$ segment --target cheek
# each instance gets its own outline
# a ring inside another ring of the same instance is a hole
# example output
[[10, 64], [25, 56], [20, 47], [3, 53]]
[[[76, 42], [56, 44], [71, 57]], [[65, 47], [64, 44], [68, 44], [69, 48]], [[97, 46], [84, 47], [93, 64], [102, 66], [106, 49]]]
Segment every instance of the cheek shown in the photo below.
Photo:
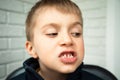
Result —
[[77, 45], [77, 50], [79, 54], [81, 57], [84, 56], [84, 44], [83, 39], [81, 42], [80, 40], [78, 44]]
[[79, 50], [84, 51], [84, 42], [81, 38], [81, 40], [77, 41], [76, 46], [77, 44], [78, 49], [81, 49]]
[[[56, 50], [54, 49], [55, 47], [55, 41], [52, 40], [45, 37], [44, 35], [40, 34], [38, 36], [37, 30], [36, 33], [34, 35], [34, 47], [36, 51], [36, 53], [39, 57], [39, 58], [45, 57], [43, 58], [48, 57], [50, 57], [52, 52], [52, 51]], [[41, 57], [41, 56], [42, 56], [43, 57]]]
[[53, 52], [51, 51], [54, 51], [53, 47], [54, 49], [54, 45], [51, 40], [51, 42], [50, 42], [47, 40], [39, 39], [39, 40], [35, 42], [35, 47], [36, 51], [40, 58], [40, 56], [45, 56], [43, 55], [48, 56]]

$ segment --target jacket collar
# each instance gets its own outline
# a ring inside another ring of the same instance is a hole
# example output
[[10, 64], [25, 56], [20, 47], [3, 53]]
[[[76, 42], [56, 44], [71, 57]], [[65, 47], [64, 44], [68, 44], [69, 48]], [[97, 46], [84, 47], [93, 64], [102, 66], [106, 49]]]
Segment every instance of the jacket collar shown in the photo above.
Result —
[[[39, 64], [38, 60], [33, 58], [28, 58], [30, 59], [26, 60], [23, 64], [26, 71], [26, 74], [25, 72], [27, 80], [45, 80], [35, 71], [40, 67]], [[80, 74], [81, 76], [81, 69], [83, 65], [83, 62], [77, 69], [75, 72], [68, 74], [69, 75], [67, 80], [73, 80], [80, 79], [81, 78]]]

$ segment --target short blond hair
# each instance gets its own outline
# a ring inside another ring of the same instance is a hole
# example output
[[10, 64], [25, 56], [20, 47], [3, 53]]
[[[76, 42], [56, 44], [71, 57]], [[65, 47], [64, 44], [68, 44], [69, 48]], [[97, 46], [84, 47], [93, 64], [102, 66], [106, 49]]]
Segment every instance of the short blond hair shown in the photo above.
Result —
[[34, 23], [35, 25], [34, 20], [36, 19], [35, 16], [38, 11], [39, 11], [39, 14], [42, 10], [43, 9], [47, 9], [45, 8], [53, 7], [57, 9], [59, 11], [63, 13], [74, 14], [81, 18], [82, 18], [82, 16], [81, 12], [79, 8], [75, 3], [70, 0], [41, 0], [37, 2], [31, 9], [28, 14], [26, 21], [26, 36], [28, 41], [32, 41], [33, 35]]

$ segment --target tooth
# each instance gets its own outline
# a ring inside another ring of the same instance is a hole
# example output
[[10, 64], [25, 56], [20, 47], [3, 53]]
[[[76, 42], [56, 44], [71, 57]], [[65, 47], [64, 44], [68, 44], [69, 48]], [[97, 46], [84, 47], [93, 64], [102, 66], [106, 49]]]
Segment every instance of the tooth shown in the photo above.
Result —
[[67, 57], [70, 58], [70, 54], [69, 53]]
[[70, 58], [73, 58], [73, 56], [74, 55], [70, 54]]
[[70, 58], [70, 54], [68, 54], [68, 58]]
[[66, 57], [64, 53], [63, 58], [65, 58]]
[[67, 54], [68, 59], [69, 58], [72, 58], [72, 54]]
[[67, 55], [65, 53], [65, 58], [67, 58]]
[[73, 58], [73, 55], [71, 55], [71, 58]]
[[62, 58], [73, 58], [73, 55], [71, 54], [63, 54]]
[[67, 56], [64, 54], [63, 57], [64, 58]]

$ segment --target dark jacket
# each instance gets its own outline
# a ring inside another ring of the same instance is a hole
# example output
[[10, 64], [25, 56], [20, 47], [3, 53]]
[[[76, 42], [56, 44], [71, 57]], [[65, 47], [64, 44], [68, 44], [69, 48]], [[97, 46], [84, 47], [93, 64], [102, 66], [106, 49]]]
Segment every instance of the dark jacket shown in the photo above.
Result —
[[[45, 80], [36, 72], [36, 68], [37, 70], [39, 68], [39, 64], [37, 60], [32, 58], [31, 58], [27, 60], [23, 63], [25, 70], [25, 72], [10, 80]], [[72, 73], [68, 74], [69, 75], [67, 80], [103, 80], [98, 77], [85, 71], [81, 70], [83, 64], [81, 65], [80, 65], [76, 71]]]

